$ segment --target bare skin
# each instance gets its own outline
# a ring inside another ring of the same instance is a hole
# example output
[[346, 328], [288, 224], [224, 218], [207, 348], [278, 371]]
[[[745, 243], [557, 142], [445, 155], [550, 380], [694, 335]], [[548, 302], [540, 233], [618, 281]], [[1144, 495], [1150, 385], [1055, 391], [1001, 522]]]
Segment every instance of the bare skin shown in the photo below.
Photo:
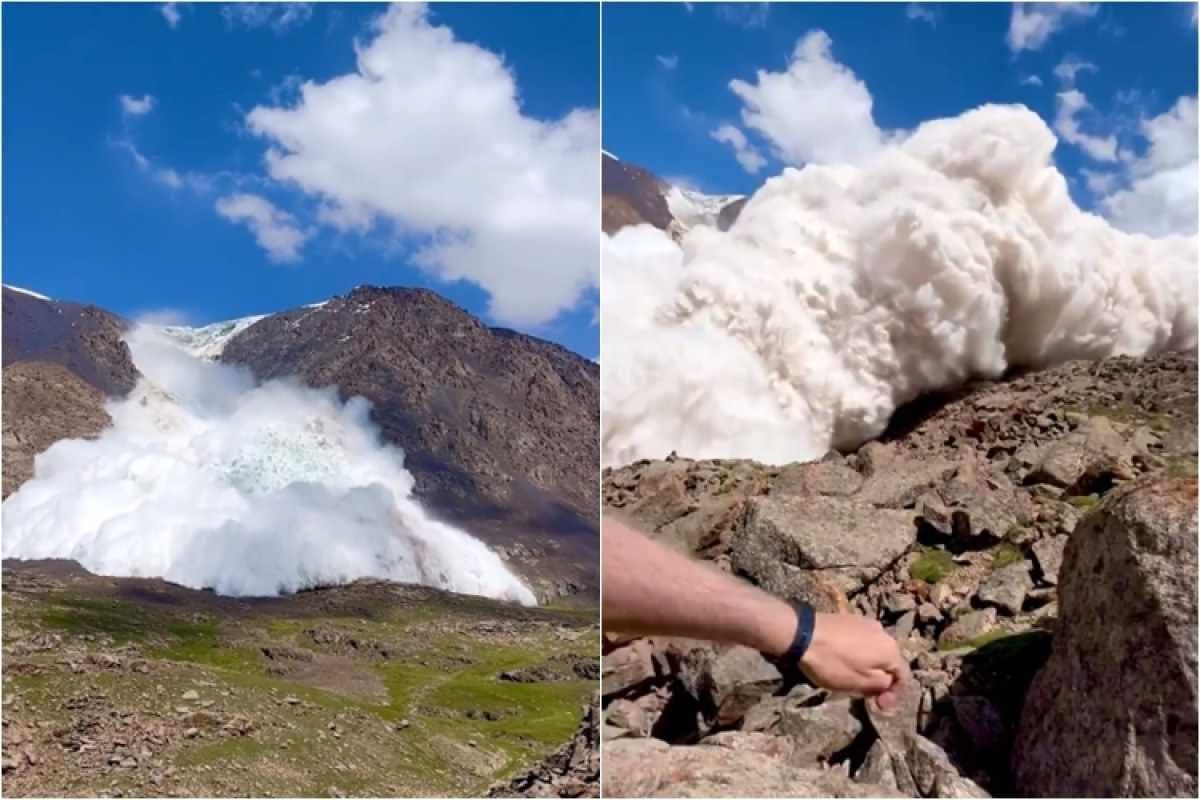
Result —
[[[797, 623], [795, 611], [783, 601], [747, 583], [677, 553], [608, 516], [602, 520], [602, 604], [604, 628], [629, 634], [678, 636], [734, 643], [751, 647], [771, 656], [781, 656], [791, 644]], [[911, 678], [898, 646], [877, 621], [856, 615], [817, 613], [812, 642], [798, 666], [817, 686], [873, 698], [882, 711], [894, 710], [901, 684]]]

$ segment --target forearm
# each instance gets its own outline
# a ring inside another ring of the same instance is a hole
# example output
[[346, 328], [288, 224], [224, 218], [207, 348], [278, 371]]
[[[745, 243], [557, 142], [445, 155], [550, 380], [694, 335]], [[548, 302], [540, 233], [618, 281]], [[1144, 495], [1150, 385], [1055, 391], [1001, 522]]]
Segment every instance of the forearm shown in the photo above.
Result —
[[771, 654], [781, 654], [788, 648], [795, 631], [796, 615], [788, 604], [740, 580], [676, 552], [636, 532], [607, 516], [602, 523], [603, 616], [605, 629], [632, 634], [654, 634], [689, 637], [742, 644]]

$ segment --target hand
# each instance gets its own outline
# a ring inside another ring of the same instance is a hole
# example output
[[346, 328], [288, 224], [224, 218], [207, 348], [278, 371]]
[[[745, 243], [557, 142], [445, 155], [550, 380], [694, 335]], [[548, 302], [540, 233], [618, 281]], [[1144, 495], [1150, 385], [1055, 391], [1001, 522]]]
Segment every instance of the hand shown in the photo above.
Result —
[[887, 713], [896, 707], [901, 683], [910, 679], [908, 667], [895, 640], [887, 634], [876, 620], [851, 614], [817, 613], [811, 645], [801, 660], [800, 667], [813, 682], [824, 688], [874, 697], [879, 708]]

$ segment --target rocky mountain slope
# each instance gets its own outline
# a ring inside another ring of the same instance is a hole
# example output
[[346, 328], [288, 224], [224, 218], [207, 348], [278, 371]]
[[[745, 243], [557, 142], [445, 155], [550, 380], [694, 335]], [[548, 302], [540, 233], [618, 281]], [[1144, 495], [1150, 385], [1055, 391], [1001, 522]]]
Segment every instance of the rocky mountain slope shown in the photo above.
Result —
[[609, 235], [628, 225], [649, 224], [678, 236], [695, 225], [712, 225], [724, 230], [732, 224], [747, 198], [736, 195], [708, 195], [670, 184], [644, 168], [621, 160], [606, 151], [602, 156], [602, 230]]
[[538, 763], [571, 737], [596, 685], [598, 630], [593, 613], [531, 609], [426, 588], [370, 581], [272, 599], [231, 599], [154, 580], [101, 578], [63, 561], [4, 563], [3, 779], [5, 796], [476, 796]]
[[126, 395], [137, 380], [137, 371], [121, 337], [127, 325], [123, 319], [95, 306], [58, 301], [6, 285], [3, 289], [3, 386], [5, 407], [3, 417], [3, 494], [5, 498], [32, 475], [34, 457], [60, 438], [94, 437], [110, 422], [103, 405], [108, 398]]
[[770, 467], [747, 461], [694, 461], [675, 455], [604, 471], [604, 512], [618, 514], [662, 540], [787, 598], [811, 600], [820, 610], [849, 610], [878, 619], [900, 642], [914, 673], [898, 712], [882, 716], [865, 702], [815, 689], [797, 675], [782, 675], [754, 651], [687, 640], [607, 638], [602, 675], [605, 796], [1100, 796], [1195, 795], [1197, 770], [1196, 633], [1197, 354], [1172, 354], [1140, 361], [1125, 358], [1071, 363], [920, 400], [902, 409], [881, 441], [812, 463]]
[[59, 364], [90, 385], [109, 396], [124, 396], [137, 381], [137, 372], [131, 360], [128, 348], [120, 339], [127, 325], [122, 318], [96, 306], [54, 300], [4, 285], [3, 292], [3, 362], [6, 366], [21, 362], [38, 362]]
[[505, 329], [491, 328], [444, 298], [425, 290], [361, 287], [321, 305], [268, 316], [229, 339], [220, 357], [224, 362], [248, 366], [260, 380], [293, 375], [312, 387], [337, 386], [343, 396], [360, 395], [369, 400], [385, 440], [405, 449], [407, 467], [417, 479], [417, 495], [426, 507], [500, 549], [545, 599], [582, 594], [594, 603], [598, 592], [598, 515], [596, 468], [599, 457], [599, 365], [551, 343]]

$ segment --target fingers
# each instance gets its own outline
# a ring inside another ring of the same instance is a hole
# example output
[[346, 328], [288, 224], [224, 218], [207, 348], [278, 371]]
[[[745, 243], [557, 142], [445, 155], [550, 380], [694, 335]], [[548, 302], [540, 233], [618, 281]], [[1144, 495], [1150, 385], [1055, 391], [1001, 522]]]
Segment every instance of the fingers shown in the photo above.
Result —
[[890, 672], [879, 669], [873, 669], [858, 673], [859, 689], [864, 695], [873, 696], [878, 695], [890, 689], [895, 682], [895, 678]]

